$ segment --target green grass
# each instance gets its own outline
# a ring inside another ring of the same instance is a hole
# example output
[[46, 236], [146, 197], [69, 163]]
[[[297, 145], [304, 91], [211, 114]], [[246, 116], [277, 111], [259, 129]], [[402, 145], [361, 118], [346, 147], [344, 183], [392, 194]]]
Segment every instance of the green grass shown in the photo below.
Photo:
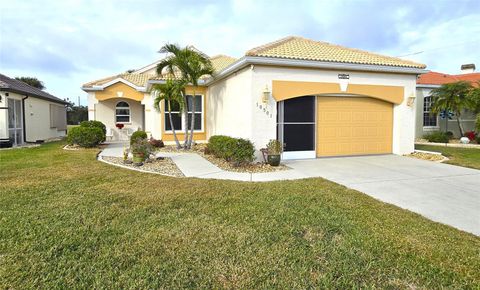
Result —
[[439, 288], [480, 288], [480, 238], [428, 220], [418, 215], [378, 201], [358, 192], [319, 178], [294, 181], [259, 183], [173, 178], [141, 173], [110, 166], [95, 160], [96, 150], [74, 151], [60, 150], [62, 143], [49, 143], [36, 148], [0, 151], [0, 288], [210, 288], [287, 288], [388, 288], [392, 289]]
[[440, 146], [419, 145], [415, 145], [415, 149], [423, 150], [439, 152], [450, 159], [446, 163], [471, 168], [480, 169], [480, 149], [470, 148], [460, 148]]

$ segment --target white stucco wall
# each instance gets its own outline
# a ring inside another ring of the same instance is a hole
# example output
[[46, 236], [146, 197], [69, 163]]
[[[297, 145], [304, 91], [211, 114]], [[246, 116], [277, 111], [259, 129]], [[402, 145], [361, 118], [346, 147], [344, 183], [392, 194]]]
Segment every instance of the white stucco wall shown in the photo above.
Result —
[[52, 104], [62, 106], [64, 105], [32, 97], [30, 97], [25, 100], [25, 109], [26, 139], [27, 142], [34, 142], [38, 140], [45, 140], [62, 137], [66, 135], [66, 130], [59, 130], [56, 128], [50, 128], [50, 105]]
[[407, 98], [415, 95], [416, 76], [403, 74], [374, 73], [351, 71], [335, 71], [267, 66], [256, 66], [243, 70], [227, 79], [214, 84], [209, 89], [209, 95], [211, 99], [208, 112], [209, 136], [220, 134], [249, 138], [255, 145], [257, 149], [264, 147], [269, 140], [276, 138], [276, 103], [271, 96], [267, 104], [261, 102], [262, 93], [266, 85], [271, 92], [273, 80], [324, 82], [339, 82], [337, 74], [346, 73], [350, 75], [349, 84], [383, 85], [400, 86], [404, 87], [404, 101], [399, 105], [394, 105], [393, 144], [393, 154], [406, 154], [414, 151], [415, 121], [415, 104], [411, 107], [407, 106]]
[[252, 72], [250, 68], [246, 68], [224, 79], [209, 86], [207, 94], [207, 108], [206, 112], [207, 132], [207, 137], [214, 135], [226, 135], [234, 137], [238, 137], [252, 139], [252, 125], [255, 120], [252, 115], [252, 94], [251, 90], [252, 84]]
[[[105, 124], [105, 126], [113, 131], [113, 140], [123, 140], [127, 138], [124, 133], [126, 128], [130, 128], [135, 131], [139, 128], [143, 130], [143, 107], [140, 102], [124, 98], [114, 98], [103, 101], [98, 102], [95, 106], [94, 116], [96, 120], [100, 121]], [[130, 123], [124, 123], [124, 129], [120, 130], [116, 128], [115, 115], [115, 108], [118, 102], [125, 101], [130, 105]], [[90, 113], [89, 118], [90, 120]]]
[[[26, 138], [24, 141], [29, 142], [44, 141], [65, 136], [66, 132], [65, 130], [60, 130], [50, 127], [50, 103], [59, 106], [63, 106], [63, 105], [50, 101], [37, 98], [30, 96], [25, 101], [25, 106], [23, 114], [25, 115], [25, 130]], [[8, 138], [8, 110], [4, 109], [1, 109], [0, 114], [0, 138]], [[2, 100], [0, 103], [0, 107], [7, 107], [8, 105], [7, 99], [14, 99], [21, 100], [25, 98], [25, 96], [16, 93], [8, 92], [8, 97], [6, 96], [6, 92], [1, 92]]]

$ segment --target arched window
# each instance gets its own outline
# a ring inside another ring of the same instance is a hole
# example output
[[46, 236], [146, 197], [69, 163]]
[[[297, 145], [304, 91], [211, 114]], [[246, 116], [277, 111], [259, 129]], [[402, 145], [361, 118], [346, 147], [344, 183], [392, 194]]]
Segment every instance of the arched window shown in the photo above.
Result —
[[128, 103], [124, 101], [121, 101], [117, 103], [116, 108], [116, 116], [115, 114], [116, 119], [116, 123], [129, 123], [130, 121], [130, 107]]

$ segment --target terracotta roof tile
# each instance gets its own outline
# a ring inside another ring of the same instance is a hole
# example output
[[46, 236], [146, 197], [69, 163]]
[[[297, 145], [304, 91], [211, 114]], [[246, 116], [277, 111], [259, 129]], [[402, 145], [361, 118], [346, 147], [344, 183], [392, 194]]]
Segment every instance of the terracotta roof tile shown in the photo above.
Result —
[[420, 75], [420, 76], [417, 80], [417, 84], [441, 85], [446, 83], [450, 83], [460, 81], [466, 81], [471, 82], [474, 86], [478, 86], [478, 82], [480, 82], [480, 73], [473, 73], [465, 74], [453, 75], [431, 71], [425, 74]]
[[381, 55], [361, 50], [349, 48], [324, 42], [316, 41], [300, 37], [291, 36], [258, 47], [247, 51], [246, 56], [256, 56], [278, 58], [335, 62], [358, 64], [377, 65], [418, 68], [425, 68], [426, 65], [398, 58]]

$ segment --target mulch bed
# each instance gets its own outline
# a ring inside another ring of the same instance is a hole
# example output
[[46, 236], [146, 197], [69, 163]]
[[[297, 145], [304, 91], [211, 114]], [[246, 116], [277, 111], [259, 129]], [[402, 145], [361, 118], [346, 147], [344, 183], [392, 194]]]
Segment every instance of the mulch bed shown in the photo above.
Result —
[[251, 173], [261, 173], [281, 171], [290, 169], [290, 168], [282, 164], [276, 167], [270, 165], [262, 162], [255, 162], [248, 165], [242, 166], [235, 166], [230, 162], [228, 162], [222, 159], [209, 154], [205, 154], [205, 150], [206, 144], [196, 144], [189, 150], [178, 149], [172, 145], [168, 145], [164, 147], [157, 149], [159, 153], [160, 152], [183, 153], [196, 153], [209, 161], [223, 170], [232, 172]]

